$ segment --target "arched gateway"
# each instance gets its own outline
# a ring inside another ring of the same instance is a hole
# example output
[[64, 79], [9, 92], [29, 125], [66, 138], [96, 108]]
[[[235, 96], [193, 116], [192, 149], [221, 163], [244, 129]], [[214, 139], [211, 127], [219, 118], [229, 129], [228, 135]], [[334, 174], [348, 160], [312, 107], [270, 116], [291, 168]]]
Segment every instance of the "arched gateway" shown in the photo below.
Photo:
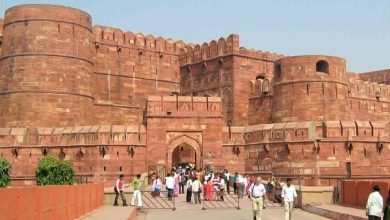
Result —
[[173, 165], [179, 163], [189, 163], [194, 164], [197, 168], [201, 168], [202, 167], [201, 160], [201, 144], [195, 139], [189, 136], [185, 135], [182, 135], [177, 137], [168, 143], [167, 161], [166, 168], [167, 166], [167, 171], [172, 169]]

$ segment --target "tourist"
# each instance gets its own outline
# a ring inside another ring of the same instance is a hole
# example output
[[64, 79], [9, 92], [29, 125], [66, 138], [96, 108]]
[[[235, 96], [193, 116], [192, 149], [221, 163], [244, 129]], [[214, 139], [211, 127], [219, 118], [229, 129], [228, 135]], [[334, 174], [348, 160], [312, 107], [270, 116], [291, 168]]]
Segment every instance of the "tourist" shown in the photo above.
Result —
[[203, 196], [204, 200], [207, 200], [207, 191], [208, 193], [207, 184], [208, 180], [206, 179], [203, 184]]
[[207, 188], [206, 196], [206, 200], [211, 201], [213, 200], [214, 194], [214, 185], [212, 180], [210, 176], [207, 181], [206, 190]]
[[388, 192], [388, 196], [386, 201], [384, 205], [384, 215], [383, 220], [390, 220], [390, 189]]
[[183, 173], [182, 171], [179, 176], [179, 194], [184, 194], [184, 187], [186, 184], [186, 178], [184, 174]]
[[155, 180], [153, 182], [152, 189], [152, 193], [151, 193], [153, 197], [160, 196], [160, 195], [162, 184], [159, 176], [157, 175]]
[[254, 183], [256, 179], [255, 180], [254, 176], [249, 177], [248, 175], [247, 180], [248, 178], [248, 183], [246, 189], [245, 190], [247, 195], [249, 195], [249, 190], [250, 186]]
[[233, 178], [233, 182], [234, 194], [236, 194], [237, 196], [238, 192], [237, 184], [238, 182], [238, 174], [236, 171], [235, 174]]
[[205, 173], [204, 169], [201, 169], [198, 174], [199, 180], [201, 183], [204, 183], [205, 179]]
[[202, 185], [198, 179], [199, 178], [195, 177], [193, 182], [192, 183], [192, 192], [194, 196], [195, 205], [196, 204], [201, 203], [201, 199], [200, 195], [201, 193]]
[[226, 185], [223, 174], [220, 174], [219, 177], [219, 192], [220, 200], [223, 201], [224, 201], [224, 193]]
[[243, 198], [244, 193], [245, 189], [245, 179], [242, 177], [244, 176], [238, 175], [236, 186], [237, 188], [239, 198]]
[[373, 187], [373, 191], [369, 196], [367, 201], [366, 210], [366, 216], [368, 216], [368, 219], [371, 220], [380, 220], [382, 215], [383, 205], [383, 197], [379, 194], [380, 189], [378, 185], [374, 185]]
[[295, 187], [292, 185], [291, 184], [292, 180], [291, 178], [287, 178], [286, 182], [288, 182], [283, 186], [281, 194], [282, 200], [282, 205], [284, 205], [285, 216], [285, 220], [291, 220], [292, 218], [292, 214], [294, 205], [296, 201], [297, 195]]
[[174, 176], [174, 196], [177, 197], [178, 197], [179, 193], [180, 184], [179, 179], [179, 175], [175, 173]]
[[266, 190], [264, 186], [261, 182], [261, 177], [258, 177], [254, 183], [250, 186], [248, 196], [252, 202], [253, 218], [255, 220], [261, 220], [263, 207], [263, 204], [265, 201]]
[[116, 195], [115, 196], [114, 206], [118, 206], [118, 202], [117, 201], [120, 194], [123, 204], [123, 206], [127, 206], [126, 200], [124, 194], [125, 189], [124, 180], [124, 175], [122, 174], [120, 174], [118, 180], [116, 182], [114, 189]]
[[225, 169], [224, 174], [226, 185], [227, 192], [229, 195], [230, 191], [230, 172], [229, 174], [228, 170]]
[[186, 183], [186, 201], [190, 203], [192, 199], [192, 182], [193, 182], [191, 177], [189, 177]]
[[175, 184], [174, 176], [173, 178], [171, 173], [169, 173], [168, 173], [166, 178], [165, 176], [165, 181], [167, 192], [168, 200], [170, 200], [171, 201], [173, 197], [173, 193]]
[[133, 180], [132, 184], [131, 184], [134, 189], [133, 195], [131, 201], [131, 206], [134, 206], [135, 204], [135, 200], [137, 197], [137, 209], [141, 209], [142, 207], [142, 200], [141, 193], [140, 189], [142, 184], [141, 178], [141, 174], [137, 174], [136, 178], [137, 179]]

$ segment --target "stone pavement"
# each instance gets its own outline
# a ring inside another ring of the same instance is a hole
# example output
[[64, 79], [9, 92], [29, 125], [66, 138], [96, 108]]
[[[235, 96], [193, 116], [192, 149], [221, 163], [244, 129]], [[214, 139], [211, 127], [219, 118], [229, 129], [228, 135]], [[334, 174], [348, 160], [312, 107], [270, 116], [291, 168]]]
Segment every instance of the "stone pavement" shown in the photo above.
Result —
[[104, 206], [80, 218], [82, 220], [105, 220], [109, 219], [122, 220], [133, 219], [130, 217], [135, 217], [136, 213], [136, 209], [133, 207], [126, 206], [128, 207], [118, 206], [117, 207], [110, 205], [104, 205]]
[[[176, 220], [185, 219], [189, 220], [192, 219], [203, 220], [207, 219], [218, 220], [252, 220], [252, 212], [250, 209], [232, 210], [194, 210], [188, 209], [186, 210], [178, 210], [174, 211], [170, 210], [149, 210], [142, 213], [137, 216], [137, 220]], [[269, 220], [277, 220], [284, 219], [284, 211], [282, 207], [276, 208], [271, 208], [264, 210], [262, 219]], [[293, 220], [324, 220], [329, 219], [323, 217], [306, 212], [299, 209], [295, 209], [293, 215]]]
[[[205, 219], [222, 220], [245, 220], [252, 219], [251, 203], [247, 196], [240, 200], [240, 210], [233, 208], [228, 209], [226, 208], [212, 209], [214, 208], [207, 208], [207, 210], [202, 210], [202, 204], [186, 203], [184, 195], [179, 195], [175, 201], [176, 210], [174, 211], [167, 209], [163, 210], [155, 209], [145, 209], [139, 212], [138, 211], [137, 220], [164, 220], [187, 219], [197, 219], [201, 220]], [[278, 219], [284, 219], [284, 209], [277, 204], [269, 203], [267, 208], [263, 212], [263, 219], [269, 220]], [[300, 209], [295, 209], [293, 219], [302, 220], [322, 220], [329, 219], [306, 212]]]

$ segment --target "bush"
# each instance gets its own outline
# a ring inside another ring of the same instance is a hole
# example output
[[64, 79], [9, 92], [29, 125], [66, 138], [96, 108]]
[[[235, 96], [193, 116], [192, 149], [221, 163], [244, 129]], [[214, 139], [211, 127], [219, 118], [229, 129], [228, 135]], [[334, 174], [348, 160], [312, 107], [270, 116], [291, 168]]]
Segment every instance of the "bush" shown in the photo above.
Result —
[[45, 157], [40, 161], [36, 170], [37, 185], [70, 185], [74, 183], [74, 172], [73, 165], [71, 161], [61, 161], [55, 158], [51, 157]]
[[4, 188], [10, 185], [10, 181], [11, 183], [9, 172], [10, 174], [11, 166], [10, 164], [5, 158], [1, 157], [0, 157], [0, 188]]

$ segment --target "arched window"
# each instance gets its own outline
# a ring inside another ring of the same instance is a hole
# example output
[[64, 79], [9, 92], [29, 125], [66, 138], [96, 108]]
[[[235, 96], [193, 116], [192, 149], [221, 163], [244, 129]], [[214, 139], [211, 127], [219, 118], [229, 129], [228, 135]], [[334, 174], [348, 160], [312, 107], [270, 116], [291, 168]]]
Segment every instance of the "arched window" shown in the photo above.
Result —
[[316, 72], [319, 72], [329, 74], [329, 65], [326, 61], [322, 60], [320, 62], [319, 60], [316, 64]]
[[275, 66], [274, 73], [275, 77], [279, 77], [277, 78], [281, 77], [281, 65], [280, 64], [276, 64]]
[[256, 80], [261, 80], [265, 79], [265, 76], [263, 75], [258, 75], [256, 78]]

